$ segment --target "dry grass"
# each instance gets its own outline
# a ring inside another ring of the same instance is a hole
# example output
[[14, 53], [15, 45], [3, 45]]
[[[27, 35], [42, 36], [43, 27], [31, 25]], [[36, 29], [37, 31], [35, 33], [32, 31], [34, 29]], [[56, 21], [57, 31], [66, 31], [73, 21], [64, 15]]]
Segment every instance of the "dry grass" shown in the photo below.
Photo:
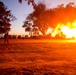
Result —
[[76, 48], [75, 50], [76, 46], [75, 40], [71, 41], [73, 40], [68, 41], [70, 40], [25, 40], [21, 39], [23, 40], [9, 40], [10, 45], [5, 45], [3, 44], [3, 40], [1, 40], [0, 45], [0, 75], [76, 75]]

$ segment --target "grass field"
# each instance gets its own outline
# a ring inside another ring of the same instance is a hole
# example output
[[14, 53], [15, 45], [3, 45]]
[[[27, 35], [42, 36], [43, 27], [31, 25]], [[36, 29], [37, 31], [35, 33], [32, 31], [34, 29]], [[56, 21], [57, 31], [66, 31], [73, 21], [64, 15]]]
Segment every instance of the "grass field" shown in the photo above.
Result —
[[9, 45], [6, 44], [6, 45], [3, 44], [3, 40], [0, 40], [0, 75], [76, 75], [76, 40], [25, 40], [21, 39], [23, 40], [9, 40]]

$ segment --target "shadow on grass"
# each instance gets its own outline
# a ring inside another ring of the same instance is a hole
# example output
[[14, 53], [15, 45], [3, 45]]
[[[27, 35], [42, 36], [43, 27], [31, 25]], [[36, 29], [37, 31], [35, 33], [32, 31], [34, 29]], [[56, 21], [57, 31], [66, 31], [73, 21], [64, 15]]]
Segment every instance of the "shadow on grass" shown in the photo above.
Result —
[[68, 73], [69, 72], [64, 72], [64, 70], [62, 71], [63, 70], [58, 71], [57, 69], [57, 71], [53, 70], [45, 71], [47, 70], [40, 69], [30, 70], [32, 69], [21, 68], [17, 69], [19, 68], [6, 68], [4, 69], [0, 68], [0, 75], [76, 75], [76, 74], [70, 72]]

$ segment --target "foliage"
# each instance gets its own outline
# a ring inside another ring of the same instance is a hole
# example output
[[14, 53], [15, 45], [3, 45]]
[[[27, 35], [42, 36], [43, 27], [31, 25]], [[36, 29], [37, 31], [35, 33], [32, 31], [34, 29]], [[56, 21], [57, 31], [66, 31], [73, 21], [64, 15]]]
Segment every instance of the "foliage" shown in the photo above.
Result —
[[10, 10], [7, 10], [7, 8], [4, 4], [4, 3], [0, 1], [0, 35], [1, 33], [5, 33], [9, 31], [10, 31], [10, 26], [11, 26], [10, 22], [14, 20], [15, 19], [17, 19], [12, 15]]
[[49, 27], [55, 28], [56, 27], [58, 23], [62, 23], [66, 24], [68, 22], [72, 22], [76, 20], [76, 15], [75, 17], [76, 13], [76, 7], [72, 1], [71, 3], [70, 3], [65, 6], [64, 5], [64, 4], [59, 5], [55, 8], [46, 9], [46, 5], [42, 3], [41, 3], [37, 5], [36, 6], [34, 9], [34, 11], [28, 15], [26, 19], [28, 20], [32, 20], [34, 24], [38, 26], [40, 31], [43, 33], [44, 36], [46, 31]]
[[25, 27], [25, 31], [31, 31], [31, 25], [32, 25], [29, 21], [25, 21], [23, 26], [21, 27]]
[[23, 26], [21, 26], [25, 28], [25, 32], [29, 32], [29, 35], [32, 36], [32, 26], [31, 28], [32, 24], [30, 21], [25, 21]]
[[25, 28], [25, 32], [27, 32], [27, 31], [31, 33], [28, 35], [32, 36], [32, 31], [33, 33], [33, 35], [39, 35], [39, 31], [37, 26], [36, 25], [32, 25], [31, 21], [25, 21], [23, 26], [21, 26]]
[[[31, 2], [34, 9], [36, 6], [35, 2], [33, 1], [35, 0], [24, 0], [28, 2], [28, 4], [29, 6]], [[18, 0], [20, 4], [21, 2], [22, 4], [22, 0]]]
[[45, 4], [40, 3], [40, 4], [37, 5], [34, 10], [26, 19], [28, 20], [32, 20], [34, 24], [38, 26], [41, 32], [42, 30], [42, 33], [46, 33], [45, 32], [46, 24], [45, 26], [46, 21], [45, 20], [47, 19], [43, 20], [45, 18], [41, 16], [44, 16], [46, 9], [46, 8]]

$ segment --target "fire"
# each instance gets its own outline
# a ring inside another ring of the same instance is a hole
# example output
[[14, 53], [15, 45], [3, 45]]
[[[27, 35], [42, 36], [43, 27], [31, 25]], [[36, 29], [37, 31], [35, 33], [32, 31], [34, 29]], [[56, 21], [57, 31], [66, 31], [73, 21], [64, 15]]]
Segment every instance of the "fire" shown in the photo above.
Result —
[[76, 38], [76, 21], [75, 21], [72, 23], [69, 22], [65, 24], [58, 24], [51, 34], [53, 38], [54, 37], [57, 35], [60, 35], [58, 36], [63, 37], [64, 34], [66, 37], [67, 38]]

